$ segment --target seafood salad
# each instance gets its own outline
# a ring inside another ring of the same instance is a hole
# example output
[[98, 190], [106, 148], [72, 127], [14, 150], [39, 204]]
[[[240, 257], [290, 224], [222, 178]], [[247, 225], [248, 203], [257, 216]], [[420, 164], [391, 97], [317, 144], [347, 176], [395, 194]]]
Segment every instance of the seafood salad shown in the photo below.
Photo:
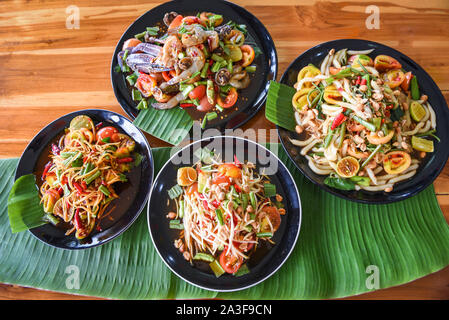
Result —
[[176, 212], [172, 211], [167, 214], [170, 228], [180, 230], [179, 236], [174, 242], [174, 246], [178, 249], [185, 259], [193, 264], [200, 262], [207, 263], [217, 277], [226, 274], [241, 275], [249, 272], [247, 262], [256, 251], [266, 249], [261, 247], [268, 242], [274, 244], [272, 238], [281, 224], [281, 217], [286, 214], [282, 196], [276, 192], [276, 186], [270, 182], [270, 177], [256, 172], [254, 164], [250, 162], [242, 163], [234, 156], [234, 162], [223, 162], [207, 148], [203, 148], [200, 160], [193, 166], [179, 168], [177, 172], [177, 184], [168, 191], [170, 198], [176, 202]]
[[434, 140], [440, 141], [436, 134], [436, 115], [426, 96], [420, 93], [417, 77], [407, 70], [394, 58], [383, 54], [371, 57], [372, 50], [359, 51], [344, 49], [336, 51], [332, 49], [318, 67], [310, 63], [299, 71], [295, 86], [296, 92], [292, 99], [296, 122], [296, 131], [299, 135], [299, 139], [290, 139], [293, 144], [301, 148], [301, 154], [307, 159], [309, 167], [317, 174], [327, 176], [324, 183], [334, 188], [345, 190], [359, 190], [392, 192], [395, 184], [413, 177], [426, 155], [434, 151]]
[[118, 53], [118, 69], [126, 75], [126, 79], [131, 89], [133, 99], [138, 102], [137, 109], [145, 109], [149, 107], [161, 110], [178, 107], [185, 108], [193, 108], [209, 120], [216, 118], [220, 112], [235, 105], [239, 96], [239, 90], [248, 87], [251, 81], [250, 73], [256, 73], [256, 66], [251, 64], [260, 50], [252, 44], [245, 42], [247, 31], [245, 25], [239, 25], [231, 21], [223, 24], [223, 16], [208, 12], [201, 12], [195, 16], [189, 15], [184, 16], [175, 12], [168, 12], [163, 19], [164, 26], [147, 27], [147, 30], [126, 41], [123, 46], [123, 50]]
[[58, 142], [51, 145], [50, 160], [43, 168], [42, 177], [43, 182], [40, 188], [41, 201], [48, 220], [55, 225], [60, 225], [67, 229], [66, 236], [74, 233], [77, 239], [83, 239], [90, 235], [95, 226], [100, 231], [99, 221], [109, 215], [112, 210], [109, 206], [113, 200], [119, 198], [114, 189], [115, 184], [128, 181], [125, 173], [131, 170], [138, 162], [138, 155], [134, 152], [136, 144], [132, 138], [125, 134], [120, 133], [114, 126], [104, 126], [101, 122], [95, 125], [91, 118], [83, 114], [72, 119], [70, 125]]

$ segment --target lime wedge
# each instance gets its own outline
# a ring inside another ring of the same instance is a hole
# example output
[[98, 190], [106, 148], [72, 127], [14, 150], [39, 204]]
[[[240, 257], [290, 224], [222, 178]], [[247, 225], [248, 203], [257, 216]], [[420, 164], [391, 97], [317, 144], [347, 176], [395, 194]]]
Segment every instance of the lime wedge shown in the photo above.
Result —
[[413, 148], [419, 151], [429, 152], [433, 152], [434, 150], [434, 145], [433, 141], [422, 138], [416, 137], [417, 136], [412, 136], [411, 142]]
[[417, 122], [421, 121], [424, 117], [426, 115], [426, 111], [424, 107], [418, 102], [417, 101], [413, 101], [411, 104], [410, 109], [410, 114], [414, 121], [415, 120]]

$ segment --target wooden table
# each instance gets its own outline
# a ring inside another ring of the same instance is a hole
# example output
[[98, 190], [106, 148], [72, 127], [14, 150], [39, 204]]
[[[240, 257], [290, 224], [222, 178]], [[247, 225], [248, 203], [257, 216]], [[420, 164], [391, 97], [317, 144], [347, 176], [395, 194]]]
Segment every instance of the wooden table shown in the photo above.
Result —
[[[124, 114], [113, 94], [109, 73], [112, 54], [119, 38], [126, 28], [139, 16], [162, 2], [140, 0], [124, 1], [120, 0], [98, 1], [85, 0], [21, 1], [3, 0], [0, 5], [0, 158], [19, 157], [28, 143], [39, 130], [54, 119], [72, 111], [90, 108], [103, 108]], [[449, 0], [370, 0], [369, 5], [375, 5], [380, 14], [379, 29], [367, 29], [366, 21], [372, 12], [365, 13], [368, 5], [363, 1], [345, 0], [322, 1], [308, 0], [235, 0], [241, 5], [257, 16], [268, 29], [275, 42], [279, 59], [279, 76], [283, 73], [289, 63], [305, 50], [324, 41], [345, 38], [360, 38], [381, 42], [401, 51], [419, 63], [432, 77], [449, 101]], [[440, 271], [408, 284], [361, 295], [350, 299], [449, 299], [449, 266]], [[83, 299], [83, 297], [0, 284], [0, 299]], [[434, 183], [439, 203], [449, 222], [449, 164]], [[80, 29], [66, 29], [67, 8], [74, 5], [80, 9]], [[265, 118], [262, 110], [243, 128], [275, 128]], [[166, 146], [163, 142], [148, 136], [151, 146]]]

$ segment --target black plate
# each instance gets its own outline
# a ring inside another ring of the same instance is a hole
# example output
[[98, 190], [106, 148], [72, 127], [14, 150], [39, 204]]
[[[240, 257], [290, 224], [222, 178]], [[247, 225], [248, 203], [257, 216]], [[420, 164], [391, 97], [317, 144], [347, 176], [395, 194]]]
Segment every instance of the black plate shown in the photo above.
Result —
[[93, 119], [94, 123], [102, 122], [106, 125], [111, 125], [115, 127], [121, 132], [126, 134], [133, 138], [136, 143], [136, 151], [143, 157], [140, 165], [127, 174], [128, 182], [117, 184], [116, 191], [120, 198], [112, 202], [111, 206], [117, 205], [110, 215], [114, 220], [105, 219], [101, 221], [102, 232], [94, 230], [90, 236], [82, 240], [77, 240], [74, 235], [64, 236], [65, 231], [48, 223], [30, 230], [31, 233], [40, 240], [52, 246], [65, 249], [85, 249], [103, 244], [115, 238], [127, 229], [138, 217], [146, 204], [153, 179], [154, 170], [152, 153], [148, 143], [142, 132], [138, 129], [126, 118], [116, 113], [107, 110], [92, 109], [78, 111], [65, 115], [49, 124], [36, 135], [26, 148], [20, 159], [16, 170], [15, 179], [27, 174], [36, 172], [39, 160], [45, 164], [48, 160], [49, 145], [62, 134], [64, 129], [69, 127], [71, 119], [79, 115], [87, 115]]
[[261, 22], [253, 15], [243, 8], [230, 2], [214, 0], [176, 0], [164, 3], [148, 11], [131, 24], [119, 40], [112, 58], [111, 71], [111, 80], [115, 95], [123, 110], [133, 119], [138, 115], [137, 105], [132, 99], [125, 78], [121, 72], [117, 73], [113, 71], [117, 65], [117, 55], [121, 50], [125, 41], [146, 30], [147, 26], [153, 26], [161, 22], [165, 13], [175, 11], [181, 14], [194, 14], [198, 12], [207, 11], [223, 15], [225, 24], [229, 19], [239, 24], [246, 24], [248, 32], [248, 37], [252, 37], [262, 52], [255, 60], [253, 64], [257, 65], [257, 72], [251, 76], [251, 83], [249, 87], [239, 92], [239, 96], [245, 97], [245, 101], [240, 98], [235, 106], [230, 108], [228, 116], [221, 120], [220, 117], [206, 125], [206, 129], [211, 128], [217, 128], [222, 132], [226, 129], [234, 129], [244, 124], [259, 111], [265, 101], [269, 85], [269, 81], [277, 78], [277, 53], [272, 38]]
[[[148, 211], [148, 220], [149, 230], [154, 244], [160, 256], [168, 267], [178, 276], [188, 282], [203, 289], [218, 291], [232, 291], [244, 289], [257, 284], [268, 278], [281, 267], [288, 257], [293, 249], [299, 234], [301, 219], [301, 208], [299, 194], [291, 174], [280, 160], [272, 153], [264, 147], [252, 141], [240, 138], [225, 136], [218, 136], [197, 141], [187, 146], [175, 154], [163, 167], [155, 180], [150, 196]], [[206, 263], [200, 268], [191, 266], [174, 246], [174, 240], [178, 238], [179, 230], [169, 229], [169, 220], [165, 217], [169, 211], [175, 211], [174, 200], [167, 205], [169, 199], [167, 191], [176, 184], [177, 171], [179, 167], [191, 165], [198, 160], [192, 155], [198, 148], [207, 146], [210, 150], [215, 149], [222, 159], [228, 162], [234, 162], [233, 155], [237, 155], [238, 161], [250, 161], [256, 164], [257, 168], [275, 168], [272, 172], [265, 171], [276, 186], [276, 191], [283, 196], [287, 215], [282, 216], [282, 222], [273, 239], [276, 244], [268, 250], [260, 246], [248, 262], [249, 273], [239, 277], [226, 274], [216, 278]], [[179, 161], [182, 156], [183, 162]]]
[[417, 76], [421, 93], [426, 94], [437, 116], [437, 135], [441, 139], [441, 143], [435, 142], [435, 152], [428, 155], [420, 166], [416, 175], [409, 180], [395, 184], [392, 192], [370, 192], [362, 190], [358, 191], [344, 191], [328, 187], [324, 183], [325, 176], [318, 175], [310, 169], [305, 158], [299, 154], [299, 149], [291, 144], [287, 137], [298, 138], [296, 133], [278, 127], [279, 137], [285, 150], [300, 171], [311, 181], [326, 191], [345, 199], [363, 203], [370, 203], [374, 204], [389, 203], [405, 199], [420, 192], [432, 183], [442, 170], [449, 156], [449, 148], [446, 147], [449, 142], [449, 132], [447, 128], [449, 124], [449, 110], [441, 91], [429, 75], [414, 61], [400, 52], [392, 48], [372, 41], [353, 39], [343, 39], [323, 43], [312, 48], [303, 53], [291, 63], [281, 78], [280, 82], [292, 87], [296, 81], [297, 74], [301, 68], [310, 63], [318, 65], [333, 47], [336, 51], [345, 48], [352, 50], [358, 50], [375, 49], [370, 55], [373, 59], [376, 55], [383, 54], [396, 58], [402, 65], [405, 70], [410, 71]]

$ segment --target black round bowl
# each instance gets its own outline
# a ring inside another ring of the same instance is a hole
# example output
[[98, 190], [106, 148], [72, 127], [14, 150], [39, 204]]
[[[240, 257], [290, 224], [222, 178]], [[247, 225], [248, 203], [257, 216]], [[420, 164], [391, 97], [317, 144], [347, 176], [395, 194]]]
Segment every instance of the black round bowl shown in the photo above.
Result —
[[109, 216], [114, 220], [107, 219], [101, 220], [101, 231], [94, 230], [90, 236], [82, 240], [77, 240], [73, 234], [66, 237], [64, 229], [48, 224], [31, 229], [30, 232], [38, 239], [51, 246], [66, 249], [85, 249], [103, 244], [115, 238], [127, 229], [138, 217], [146, 204], [153, 179], [154, 171], [152, 152], [148, 143], [142, 132], [138, 129], [126, 118], [121, 115], [107, 110], [90, 109], [75, 112], [65, 115], [49, 124], [36, 135], [26, 148], [19, 161], [15, 175], [15, 179], [27, 174], [35, 173], [39, 170], [38, 163], [48, 163], [49, 146], [62, 134], [64, 129], [69, 127], [71, 119], [79, 115], [86, 115], [92, 118], [95, 123], [101, 122], [105, 125], [111, 125], [115, 127], [121, 132], [130, 136], [136, 143], [136, 151], [143, 157], [140, 165], [127, 174], [128, 181], [117, 185], [116, 191], [120, 198], [112, 201], [111, 206], [116, 206]]
[[[265, 280], [277, 271], [286, 260], [292, 251], [299, 235], [301, 220], [301, 203], [296, 185], [290, 173], [285, 166], [274, 154], [264, 147], [252, 141], [236, 137], [218, 136], [197, 141], [187, 146], [174, 154], [161, 170], [156, 178], [151, 191], [148, 209], [148, 221], [149, 231], [155, 247], [166, 265], [178, 276], [189, 283], [204, 289], [219, 291], [235, 291], [251, 287]], [[234, 153], [241, 162], [250, 161], [257, 165], [258, 169], [266, 168], [266, 173], [270, 176], [272, 183], [276, 185], [276, 191], [283, 196], [286, 211], [286, 215], [282, 216], [282, 222], [274, 237], [275, 245], [271, 248], [263, 251], [262, 245], [247, 262], [250, 272], [242, 276], [238, 277], [227, 274], [217, 278], [207, 265], [202, 269], [192, 266], [174, 246], [174, 240], [178, 238], [179, 230], [169, 229], [169, 220], [165, 217], [169, 211], [175, 211], [175, 205], [173, 200], [168, 206], [168, 196], [167, 191], [177, 183], [177, 168], [184, 166], [190, 166], [198, 160], [192, 155], [197, 149], [207, 147], [211, 149], [215, 149], [224, 161], [230, 162], [234, 161], [233, 157]]]
[[332, 188], [324, 184], [325, 176], [318, 175], [310, 169], [305, 158], [299, 154], [299, 148], [292, 145], [288, 138], [298, 138], [297, 133], [278, 127], [278, 134], [284, 149], [300, 171], [311, 181], [332, 194], [348, 200], [364, 203], [378, 204], [389, 203], [405, 199], [418, 193], [430, 185], [442, 170], [449, 156], [449, 148], [446, 147], [449, 142], [449, 132], [447, 128], [449, 124], [449, 110], [441, 91], [429, 75], [414, 61], [402, 53], [390, 47], [371, 41], [355, 39], [341, 39], [320, 44], [304, 52], [290, 64], [282, 76], [280, 82], [292, 87], [296, 81], [297, 74], [301, 68], [310, 63], [317, 65], [321, 62], [332, 48], [339, 50], [345, 48], [352, 50], [376, 49], [369, 56], [374, 57], [380, 54], [392, 56], [400, 62], [405, 70], [410, 71], [417, 76], [421, 93], [426, 94], [437, 116], [437, 134], [441, 142], [435, 142], [435, 151], [427, 156], [420, 166], [416, 175], [409, 180], [395, 184], [392, 192], [370, 192], [362, 190], [358, 191], [345, 191]]
[[264, 25], [253, 15], [243, 8], [228, 1], [216, 0], [174, 0], [162, 4], [148, 11], [131, 24], [119, 40], [112, 58], [111, 69], [111, 79], [114, 92], [119, 103], [125, 112], [133, 119], [138, 115], [137, 105], [132, 99], [124, 74], [113, 71], [118, 64], [117, 55], [121, 50], [125, 41], [146, 30], [146, 27], [153, 26], [162, 21], [165, 13], [175, 11], [181, 14], [194, 14], [198, 12], [207, 11], [223, 15], [225, 24], [229, 19], [239, 24], [246, 24], [249, 38], [261, 49], [262, 53], [255, 59], [253, 64], [257, 65], [257, 72], [251, 76], [251, 83], [249, 87], [240, 91], [238, 100], [235, 106], [224, 112], [227, 116], [222, 119], [219, 117], [207, 124], [205, 129], [216, 128], [222, 132], [226, 129], [233, 129], [241, 126], [256, 114], [264, 104], [269, 86], [269, 81], [277, 78], [277, 55], [273, 40]]

